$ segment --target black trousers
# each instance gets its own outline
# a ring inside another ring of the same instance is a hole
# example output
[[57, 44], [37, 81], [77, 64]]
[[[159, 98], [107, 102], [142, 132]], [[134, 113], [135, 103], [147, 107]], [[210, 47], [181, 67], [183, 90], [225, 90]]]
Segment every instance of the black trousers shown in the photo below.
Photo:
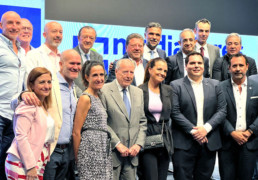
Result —
[[167, 151], [166, 148], [162, 147], [163, 148], [159, 148], [144, 150], [144, 151], [140, 153], [139, 166], [137, 174], [138, 174], [139, 178], [139, 180], [165, 180], [167, 179], [167, 175], [169, 164], [170, 159]]
[[174, 170], [174, 176], [175, 180], [210, 180], [211, 177], [213, 172], [215, 163], [216, 155], [216, 151], [210, 151], [207, 147], [206, 145], [199, 145], [196, 141], [189, 150], [184, 150], [175, 148], [174, 153], [172, 159]]
[[227, 179], [234, 180], [252, 180], [252, 178], [256, 161], [257, 150], [252, 151], [247, 149], [246, 144], [240, 146], [236, 143], [234, 143], [229, 149], [225, 150], [220, 150], [218, 154], [219, 162], [219, 170], [221, 178], [221, 180], [229, 180]]

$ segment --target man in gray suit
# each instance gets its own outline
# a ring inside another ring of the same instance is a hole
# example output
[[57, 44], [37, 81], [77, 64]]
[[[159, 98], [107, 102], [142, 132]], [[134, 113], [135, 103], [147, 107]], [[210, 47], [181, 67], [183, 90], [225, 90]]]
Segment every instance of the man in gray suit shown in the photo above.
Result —
[[162, 29], [161, 25], [159, 23], [155, 22], [151, 22], [146, 26], [145, 30], [145, 34], [144, 35], [146, 40], [146, 44], [144, 45], [144, 49], [143, 58], [149, 60], [154, 58], [159, 57], [163, 59], [167, 58], [166, 57], [166, 52], [163, 50], [157, 47], [159, 44], [161, 39]]
[[207, 43], [207, 39], [208, 39], [211, 27], [211, 23], [209, 20], [205, 19], [200, 19], [202, 20], [198, 20], [195, 24], [195, 28], [194, 30], [196, 37], [197, 42], [195, 47], [195, 51], [199, 52], [205, 57], [209, 59], [209, 70], [210, 76], [212, 75], [212, 71], [213, 65], [215, 60], [220, 57], [220, 51], [219, 47], [212, 45]]
[[122, 59], [118, 61], [117, 60], [115, 74], [116, 72], [116, 78], [113, 82], [105, 84], [101, 91], [101, 98], [103, 105], [106, 109], [108, 116], [108, 129], [111, 134], [111, 142], [113, 161], [113, 174], [114, 180], [126, 180], [124, 179], [132, 180], [136, 178], [136, 168], [138, 165], [138, 154], [140, 150], [144, 145], [146, 135], [147, 123], [143, 108], [143, 94], [142, 90], [137, 87], [130, 85], [132, 81], [134, 76], [135, 62], [129, 59]]
[[[78, 40], [79, 44], [73, 49], [75, 50], [80, 54], [81, 58], [81, 62], [82, 66], [87, 60], [92, 60], [103, 61], [103, 56], [98, 53], [90, 49], [93, 47], [97, 34], [94, 28], [90, 26], [83, 26], [79, 31], [78, 36]], [[77, 86], [76, 90], [77, 96], [78, 98], [81, 94], [85, 89], [86, 88], [82, 81], [81, 72], [76, 80], [74, 81]]]
[[211, 178], [215, 163], [216, 151], [221, 148], [221, 140], [219, 127], [224, 121], [226, 114], [226, 103], [218, 81], [207, 78], [203, 78], [204, 66], [204, 61], [202, 55], [197, 52], [192, 52], [186, 57], [185, 64], [188, 74], [186, 77], [170, 82], [173, 90], [172, 98], [173, 96], [173, 105], [172, 114], [173, 124], [172, 128], [174, 147], [173, 163], [174, 169], [174, 176], [175, 180], [190, 180], [194, 179], [199, 180], [207, 180]]
[[229, 179], [250, 180], [252, 179], [258, 148], [258, 110], [257, 112], [258, 104], [258, 81], [254, 78], [245, 76], [249, 65], [246, 56], [240, 53], [239, 53], [230, 57], [229, 65], [229, 69], [232, 78], [226, 80], [221, 83], [221, 87], [225, 95], [227, 103], [227, 114], [225, 122], [223, 126], [222, 142], [223, 144], [222, 148], [219, 152], [219, 165], [220, 175], [222, 179]]

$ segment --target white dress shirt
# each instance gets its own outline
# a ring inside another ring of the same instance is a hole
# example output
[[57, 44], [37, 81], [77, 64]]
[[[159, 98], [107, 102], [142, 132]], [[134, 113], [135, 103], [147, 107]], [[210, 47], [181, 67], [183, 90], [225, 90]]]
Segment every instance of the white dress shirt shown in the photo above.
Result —
[[135, 69], [134, 73], [134, 77], [136, 82], [136, 86], [138, 86], [142, 84], [143, 84], [144, 78], [144, 72], [145, 70], [143, 64], [143, 60], [140, 60], [140, 61], [137, 66], [137, 63]]
[[82, 47], [78, 46], [79, 48], [80, 54], [81, 52], [81, 57], [83, 61], [84, 64], [87, 60], [91, 60], [90, 59], [90, 49], [89, 52], [87, 53], [88, 59], [86, 59], [86, 55], [85, 57], [86, 53], [84, 53], [84, 51], [80, 48]]
[[[153, 50], [151, 50], [145, 43], [144, 47], [144, 51], [143, 56], [144, 59], [149, 60], [155, 58], [159, 57], [159, 55], [156, 48]], [[151, 56], [151, 51], [153, 51], [153, 58]]]
[[237, 117], [235, 130], [238, 131], [245, 131], [246, 129], [246, 109], [247, 91], [247, 77], [246, 80], [241, 85], [241, 94], [237, 84], [231, 79], [232, 85], [235, 101], [236, 105]]
[[204, 54], [204, 58], [205, 57], [209, 59], [209, 55], [208, 50], [207, 43], [203, 46], [201, 46], [197, 41], [196, 46], [196, 51], [200, 53], [201, 53], [201, 52], [200, 48], [203, 47]]

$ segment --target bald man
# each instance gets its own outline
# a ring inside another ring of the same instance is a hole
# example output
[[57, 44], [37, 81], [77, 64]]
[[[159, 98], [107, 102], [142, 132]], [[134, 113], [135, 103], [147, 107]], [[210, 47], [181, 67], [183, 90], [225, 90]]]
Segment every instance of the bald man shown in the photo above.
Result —
[[33, 35], [33, 26], [29, 20], [25, 18], [22, 18], [21, 21], [21, 29], [19, 35], [17, 39], [20, 43], [22, 48], [24, 49], [24, 55], [26, 55], [30, 50], [35, 49], [30, 45]]
[[22, 57], [21, 48], [19, 44], [16, 40], [21, 28], [21, 19], [18, 13], [12, 11], [8, 11], [2, 15], [0, 26], [2, 30], [2, 34], [0, 34], [0, 88], [0, 177], [5, 180], [4, 164], [6, 156], [6, 152], [10, 145], [12, 141], [14, 136], [12, 122], [13, 111], [10, 107], [10, 103], [13, 96], [18, 95], [22, 91], [25, 69], [25, 65]]

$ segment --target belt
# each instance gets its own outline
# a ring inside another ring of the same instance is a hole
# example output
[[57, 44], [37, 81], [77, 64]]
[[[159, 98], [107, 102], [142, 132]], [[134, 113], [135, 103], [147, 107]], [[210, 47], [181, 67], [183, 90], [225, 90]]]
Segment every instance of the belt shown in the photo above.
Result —
[[57, 143], [56, 148], [63, 149], [70, 147], [69, 146], [69, 144], [58, 144]]

